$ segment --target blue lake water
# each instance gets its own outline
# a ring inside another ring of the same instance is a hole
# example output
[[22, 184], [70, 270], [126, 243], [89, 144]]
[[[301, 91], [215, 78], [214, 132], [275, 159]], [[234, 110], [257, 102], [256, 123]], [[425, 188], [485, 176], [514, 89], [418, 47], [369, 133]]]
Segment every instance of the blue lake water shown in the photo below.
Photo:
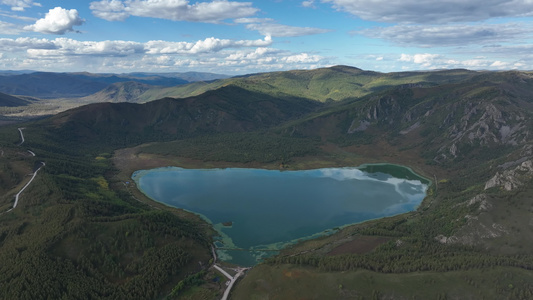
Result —
[[424, 199], [429, 182], [405, 168], [393, 165], [369, 165], [361, 168], [331, 168], [297, 171], [287, 171], [233, 168], [221, 169], [186, 169], [171, 167], [138, 171], [132, 177], [143, 192], [154, 200], [199, 214], [213, 224], [219, 235], [216, 245], [220, 259], [233, 263], [248, 266], [255, 264], [263, 258], [275, 254], [277, 250], [299, 240], [331, 233], [339, 227], [372, 219], [394, 215], [414, 210]]

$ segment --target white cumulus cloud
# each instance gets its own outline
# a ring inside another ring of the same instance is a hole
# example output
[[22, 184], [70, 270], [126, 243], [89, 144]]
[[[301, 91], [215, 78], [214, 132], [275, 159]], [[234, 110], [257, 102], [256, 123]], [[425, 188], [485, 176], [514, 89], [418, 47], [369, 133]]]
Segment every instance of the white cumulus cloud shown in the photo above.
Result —
[[436, 59], [440, 57], [440, 55], [436, 54], [422, 53], [424, 54], [417, 54], [411, 55], [405, 54], [401, 54], [400, 59], [400, 61], [407, 62], [413, 62], [417, 64], [419, 64], [425, 67], [429, 67]]
[[96, 72], [116, 72], [116, 70], [135, 70], [152, 71], [189, 70], [233, 74], [259, 72], [271, 70], [306, 69], [329, 65], [327, 58], [311, 53], [289, 51], [270, 48], [273, 40], [268, 36], [262, 39], [252, 40], [230, 40], [211, 37], [193, 42], [183, 42], [155, 41], [141, 42], [114, 40], [102, 41], [80, 41], [64, 37], [59, 37], [54, 39], [36, 38], [0, 38], [0, 52], [5, 54], [0, 61], [0, 67], [5, 69], [30, 67], [34, 69], [61, 70], [81, 69]]
[[233, 40], [210, 38], [193, 42], [182, 42], [150, 41], [143, 43], [117, 40], [113, 41], [81, 41], [65, 38], [58, 38], [51, 40], [47, 39], [25, 38], [10, 39], [6, 38], [0, 39], [0, 51], [16, 51], [25, 50], [32, 56], [92, 55], [105, 56], [125, 56], [136, 54], [193, 55], [203, 53], [214, 53], [231, 48], [256, 47], [264, 47], [269, 45], [273, 42], [269, 36], [264, 39], [256, 40]]
[[251, 52], [240, 51], [233, 53], [226, 57], [226, 61], [246, 61], [262, 59], [266, 56], [269, 55], [273, 55], [279, 53], [280, 53], [280, 51], [275, 49], [263, 47], [260, 47]]
[[16, 11], [23, 11], [27, 8], [28, 8], [32, 6], [41, 6], [41, 4], [40, 3], [34, 2], [31, 0], [0, 0], [0, 4], [6, 5], [11, 7], [11, 10]]
[[37, 20], [35, 24], [26, 26], [25, 25], [24, 29], [42, 33], [51, 34], [57, 34], [61, 35], [67, 32], [75, 31], [72, 27], [82, 25], [85, 21], [79, 17], [78, 11], [76, 9], [72, 9], [68, 10], [60, 7], [56, 7], [52, 9], [51, 8], [44, 18]]
[[345, 11], [366, 20], [395, 23], [438, 23], [479, 21], [499, 17], [520, 17], [533, 16], [533, 1], [529, 0], [467, 0], [443, 0], [439, 1], [433, 0], [320, 0], [324, 3], [330, 3], [338, 10]]
[[300, 53], [302, 54], [291, 55], [284, 58], [283, 59], [284, 62], [292, 64], [295, 63], [315, 63], [319, 62], [322, 58], [321, 56], [317, 55], [311, 55], [307, 53]]
[[329, 64], [327, 58], [317, 55], [306, 53], [294, 53], [271, 48], [258, 48], [254, 50], [244, 50], [235, 52], [225, 57], [223, 61], [216, 63], [221, 67], [228, 67], [238, 71], [245, 71], [253, 72], [269, 70], [307, 69], [327, 65]]
[[217, 52], [223, 49], [230, 48], [253, 47], [264, 47], [272, 44], [272, 39], [268, 36], [261, 40], [238, 40], [220, 39], [212, 37], [194, 42], [179, 42], [157, 41], [148, 41], [145, 45], [148, 54], [195, 54], [202, 53]]
[[424, 69], [450, 69], [461, 68], [481, 70], [489, 69], [492, 70], [504, 70], [522, 68], [526, 65], [521, 61], [516, 61], [512, 60], [506, 61], [481, 56], [464, 59], [458, 58], [450, 58], [445, 55], [423, 53], [410, 55], [402, 53], [398, 61], [413, 64], [409, 66], [404, 65], [404, 69], [420, 69], [421, 66]]
[[24, 51], [27, 49], [53, 49], [57, 48], [57, 47], [52, 40], [32, 38], [25, 37], [23, 38], [12, 39], [6, 38], [0, 38], [0, 51], [9, 52], [13, 52]]
[[104, 0], [90, 3], [90, 8], [95, 16], [110, 21], [115, 21], [124, 20], [130, 16], [158, 18], [179, 21], [203, 22], [214, 23], [229, 19], [247, 17], [256, 14], [259, 10], [253, 7], [251, 2], [241, 2], [222, 0], [217, 0], [209, 2], [198, 2], [194, 4], [190, 4], [188, 0]]

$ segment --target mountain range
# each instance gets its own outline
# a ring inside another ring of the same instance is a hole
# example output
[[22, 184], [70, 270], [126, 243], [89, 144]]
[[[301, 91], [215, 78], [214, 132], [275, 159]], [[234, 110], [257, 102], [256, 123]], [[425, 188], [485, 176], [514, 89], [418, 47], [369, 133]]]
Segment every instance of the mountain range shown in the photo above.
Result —
[[[188, 213], [163, 206], [148, 199], [129, 183], [133, 170], [172, 165], [195, 168], [236, 166], [293, 169], [359, 165], [365, 163], [393, 163], [407, 166], [432, 181], [426, 199], [415, 212], [348, 226], [333, 235], [300, 243], [248, 271], [231, 295], [235, 299], [299, 298], [361, 299], [452, 299], [528, 299], [533, 296], [532, 218], [533, 208], [533, 73], [518, 71], [497, 72], [461, 70], [379, 73], [342, 65], [328, 68], [256, 74], [194, 82], [165, 87], [139, 81], [121, 81], [112, 76], [72, 75], [61, 93], [80, 94], [76, 107], [23, 125], [25, 141], [21, 146], [17, 126], [0, 126], [0, 188], [4, 195], [0, 202], [0, 259], [8, 263], [0, 268], [1, 297], [112, 298], [128, 297], [202, 299], [217, 299], [225, 288], [214, 283], [221, 277], [208, 268], [212, 241], [210, 225]], [[43, 162], [47, 163], [16, 208], [9, 213], [15, 192], [28, 180], [25, 176]], [[20, 90], [32, 89], [34, 96], [43, 99], [55, 94], [49, 89], [38, 93], [38, 84], [29, 88], [30, 76], [16, 86]], [[32, 101], [0, 94], [4, 106], [25, 105]], [[95, 92], [81, 87], [90, 79]], [[162, 80], [164, 73], [147, 77]], [[67, 283], [55, 278], [73, 278]], [[130, 76], [144, 78], [142, 73]]]
[[155, 74], [149, 73], [113, 74], [95, 74], [86, 72], [76, 73], [26, 72], [5, 72], [0, 72], [0, 92], [15, 95], [36, 97], [42, 99], [82, 97], [90, 95], [99, 91], [107, 87], [112, 84], [122, 82], [133, 82], [156, 86], [174, 86], [199, 81], [212, 80], [229, 77], [225, 75], [195, 72]]

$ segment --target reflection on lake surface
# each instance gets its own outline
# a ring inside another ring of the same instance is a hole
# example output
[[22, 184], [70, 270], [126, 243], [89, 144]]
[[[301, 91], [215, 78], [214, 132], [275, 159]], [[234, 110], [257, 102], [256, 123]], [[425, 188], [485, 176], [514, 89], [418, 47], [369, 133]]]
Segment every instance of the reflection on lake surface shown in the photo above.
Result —
[[223, 169], [186, 169], [171, 167], [134, 172], [133, 178], [141, 190], [149, 197], [160, 202], [200, 214], [210, 222], [220, 234], [217, 251], [222, 260], [242, 265], [253, 265], [262, 258], [276, 253], [275, 250], [301, 239], [331, 233], [333, 229], [346, 225], [386, 216], [394, 215], [414, 210], [425, 196], [428, 182], [405, 168], [393, 165], [370, 165], [360, 168], [331, 168], [297, 171], [287, 171], [233, 168]]

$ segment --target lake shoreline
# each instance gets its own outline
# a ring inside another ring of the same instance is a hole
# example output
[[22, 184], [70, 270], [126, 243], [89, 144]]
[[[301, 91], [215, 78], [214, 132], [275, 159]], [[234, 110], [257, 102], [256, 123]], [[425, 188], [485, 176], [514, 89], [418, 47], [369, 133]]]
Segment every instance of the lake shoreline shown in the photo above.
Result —
[[[426, 196], [427, 188], [429, 188], [430, 181], [429, 180], [424, 191], [424, 196], [413, 209], [406, 211], [402, 211], [399, 213], [367, 218], [363, 220], [353, 220], [356, 222], [345, 222], [336, 226], [321, 230], [314, 233], [287, 240], [270, 245], [257, 245], [257, 248], [279, 251], [288, 247], [304, 241], [331, 235], [347, 227], [377, 219], [393, 216], [407, 212], [416, 211]], [[222, 223], [228, 224], [228, 218], [220, 222], [211, 221], [210, 218], [196, 211], [188, 209], [185, 207], [175, 206], [166, 202], [156, 200], [155, 197], [150, 197], [146, 191], [142, 189], [139, 179], [151, 172], [171, 172], [174, 170], [192, 170], [179, 167], [165, 167], [147, 170], [140, 170], [135, 172], [132, 177], [136, 183], [138, 189], [144, 194], [153, 200], [166, 206], [185, 210], [197, 215], [214, 227], [217, 232], [221, 235], [224, 242], [225, 248], [241, 248], [234, 245], [230, 238], [224, 234], [224, 230], [229, 228]], [[364, 164], [358, 167], [330, 168], [313, 169], [304, 171], [341, 170], [343, 172], [359, 170], [358, 175], [360, 170], [365, 168], [378, 166], [383, 167], [399, 168], [409, 173], [410, 177], [414, 177], [418, 178], [420, 182], [427, 179], [416, 173], [410, 168], [404, 166], [392, 164]], [[249, 171], [265, 170], [267, 169], [245, 168], [209, 168], [200, 170], [206, 171], [209, 170], [214, 172], [218, 170], [236, 170], [234, 169]], [[287, 170], [269, 170], [278, 172], [277, 174], [285, 173], [286, 174], [296, 174], [303, 171]], [[232, 220], [230, 230], [236, 223]], [[373, 183], [380, 180], [372, 178]], [[253, 246], [251, 250], [256, 251]]]

